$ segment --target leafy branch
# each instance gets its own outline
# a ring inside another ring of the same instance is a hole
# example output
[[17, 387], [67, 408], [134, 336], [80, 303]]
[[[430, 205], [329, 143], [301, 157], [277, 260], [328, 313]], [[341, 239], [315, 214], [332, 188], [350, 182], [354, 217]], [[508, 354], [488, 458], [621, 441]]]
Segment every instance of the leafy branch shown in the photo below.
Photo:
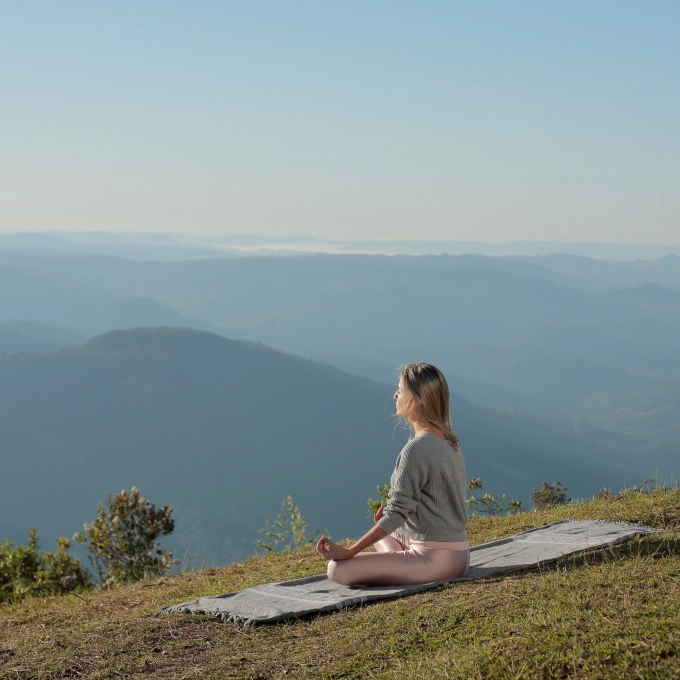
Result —
[[[307, 536], [308, 524], [291, 496], [287, 496], [282, 502], [279, 513], [275, 520], [266, 520], [266, 526], [257, 532], [264, 535], [267, 540], [255, 539], [255, 544], [267, 553], [280, 552], [291, 552], [310, 549], [315, 546], [321, 535], [317, 530], [312, 536]], [[326, 536], [331, 537], [327, 532]]]

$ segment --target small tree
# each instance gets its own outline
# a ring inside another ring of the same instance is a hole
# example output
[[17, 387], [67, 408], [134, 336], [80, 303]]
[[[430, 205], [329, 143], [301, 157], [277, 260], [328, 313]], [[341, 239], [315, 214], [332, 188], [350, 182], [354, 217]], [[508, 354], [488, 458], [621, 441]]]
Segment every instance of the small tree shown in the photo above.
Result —
[[540, 490], [533, 489], [531, 493], [531, 499], [535, 508], [542, 509], [553, 507], [567, 502], [566, 494], [567, 488], [562, 486], [557, 480], [553, 486], [544, 481]]
[[519, 514], [522, 510], [522, 501], [512, 500], [508, 502], [507, 509], [507, 514]]
[[156, 509], [155, 505], [142, 497], [135, 486], [128, 492], [123, 490], [114, 497], [107, 495], [105, 502], [99, 504], [97, 516], [91, 524], [85, 524], [83, 530], [74, 535], [74, 539], [87, 547], [91, 554], [90, 560], [105, 587], [162, 575], [179, 560], [172, 560], [173, 553], [161, 550], [157, 538], [171, 534], [174, 528], [174, 521], [171, 517], [173, 510], [166, 506]]
[[369, 499], [367, 513], [369, 517], [373, 517], [378, 511], [381, 505], [384, 507], [387, 503], [389, 499], [389, 491], [392, 486], [389, 483], [377, 486], [377, 490], [379, 494], [379, 499]]
[[[484, 494], [478, 495], [471, 494], [466, 503], [475, 516], [481, 513], [491, 516], [496, 516], [500, 515], [504, 512], [517, 514], [521, 511], [522, 501], [511, 500], [506, 503], [506, 494], [500, 496], [493, 493], [485, 492]], [[473, 478], [468, 481], [466, 486], [468, 491], [478, 490], [483, 488], [483, 483], [481, 478]]]
[[[470, 496], [466, 501], [468, 508], [476, 515], [483, 513], [489, 516], [497, 516], [504, 512], [513, 513], [517, 513], [521, 511], [522, 501], [512, 500], [505, 504], [506, 495], [499, 496], [492, 493], [485, 492], [484, 494], [478, 495], [470, 494]], [[379, 509], [381, 505], [385, 506], [389, 498], [388, 495], [390, 488], [390, 483], [376, 487], [381, 498], [377, 499], [368, 499], [368, 515], [373, 516]], [[467, 482], [466, 487], [468, 492], [484, 488], [481, 478], [472, 478]]]
[[[473, 513], [476, 516], [482, 513], [492, 516], [500, 515], [505, 510], [505, 495], [499, 496], [496, 494], [485, 492], [484, 494], [478, 495], [470, 494], [470, 496], [466, 501], [467, 506]], [[482, 489], [483, 483], [480, 478], [473, 478], [467, 482], [466, 487], [468, 491]]]
[[89, 588], [92, 584], [89, 574], [78, 558], [68, 554], [72, 543], [65, 537], [56, 539], [57, 549], [56, 553], [39, 551], [37, 530], [32, 528], [26, 545], [14, 547], [14, 543], [4, 540], [0, 543], [0, 601], [11, 601], [16, 602], [28, 596], [39, 596], [63, 594], [78, 589]]
[[[281, 512], [277, 516], [275, 520], [266, 520], [266, 526], [257, 532], [264, 535], [268, 540], [255, 539], [255, 544], [267, 552], [290, 552], [311, 549], [317, 542], [321, 535], [317, 530], [312, 536], [307, 536], [308, 524], [297, 507], [291, 496], [287, 496], [282, 502], [280, 508]], [[326, 536], [330, 538], [328, 532]]]
[[499, 496], [496, 494], [486, 492], [478, 496], [472, 495], [466, 501], [468, 508], [472, 511], [474, 516], [481, 514], [485, 514], [489, 516], [498, 516], [505, 510], [505, 495]]
[[483, 483], [481, 478], [471, 478], [466, 484], [466, 488], [468, 491], [475, 490], [483, 488]]

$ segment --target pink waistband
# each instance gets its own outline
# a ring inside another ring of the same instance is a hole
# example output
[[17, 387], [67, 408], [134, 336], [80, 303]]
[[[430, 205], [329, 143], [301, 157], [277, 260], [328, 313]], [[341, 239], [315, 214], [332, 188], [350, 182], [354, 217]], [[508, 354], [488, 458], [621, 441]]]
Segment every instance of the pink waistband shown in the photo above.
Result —
[[424, 541], [419, 541], [410, 539], [410, 544], [419, 547], [428, 549], [451, 550], [466, 550], [470, 547], [467, 541], [459, 542]]

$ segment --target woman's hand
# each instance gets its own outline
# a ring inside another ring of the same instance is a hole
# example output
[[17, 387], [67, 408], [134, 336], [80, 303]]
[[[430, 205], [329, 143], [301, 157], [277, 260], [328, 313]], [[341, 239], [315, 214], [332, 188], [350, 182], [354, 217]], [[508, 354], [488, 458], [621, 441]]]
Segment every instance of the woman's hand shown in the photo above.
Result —
[[319, 540], [316, 547], [317, 551], [327, 560], [343, 560], [352, 558], [355, 554], [353, 552], [331, 541], [323, 535]]
[[384, 509], [382, 504], [381, 504], [379, 509], [374, 515], [374, 523], [378, 524], [377, 523], [384, 515]]

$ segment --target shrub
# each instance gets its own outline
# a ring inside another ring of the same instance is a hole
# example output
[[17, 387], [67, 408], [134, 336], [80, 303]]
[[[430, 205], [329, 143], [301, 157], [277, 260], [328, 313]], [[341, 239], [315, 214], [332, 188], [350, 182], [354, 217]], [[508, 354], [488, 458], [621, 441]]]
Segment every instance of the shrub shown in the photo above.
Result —
[[39, 596], [63, 594], [78, 589], [90, 588], [93, 584], [87, 570], [78, 559], [69, 554], [71, 543], [67, 538], [57, 538], [57, 552], [39, 552], [37, 531], [34, 527], [30, 532], [27, 545], [14, 547], [14, 543], [4, 540], [0, 544], [0, 601], [11, 601], [16, 602], [30, 596]]
[[503, 513], [505, 509], [505, 493], [501, 496], [493, 493], [485, 492], [484, 494], [478, 495], [471, 494], [466, 501], [469, 510], [476, 516], [480, 514], [485, 514], [489, 516], [497, 516]]
[[[506, 495], [499, 496], [492, 493], [485, 492], [484, 494], [476, 496], [472, 493], [466, 501], [468, 508], [475, 515], [482, 513], [492, 516], [497, 516], [504, 512], [513, 513], [517, 513], [521, 511], [522, 501], [511, 500], [505, 505]], [[385, 506], [389, 498], [388, 495], [390, 488], [390, 484], [380, 485], [377, 488], [380, 495], [380, 499], [368, 499], [368, 515], [373, 516], [379, 509], [380, 505]], [[480, 478], [472, 478], [467, 482], [466, 487], [468, 491], [482, 489], [483, 483]]]
[[[256, 539], [255, 544], [267, 552], [289, 552], [310, 549], [315, 546], [321, 535], [317, 530], [312, 536], [307, 536], [308, 525], [291, 496], [287, 496], [282, 502], [280, 512], [275, 520], [267, 520], [265, 528], [258, 531], [268, 539], [267, 541]], [[324, 534], [330, 538], [330, 534]]]
[[384, 507], [387, 503], [389, 499], [388, 495], [391, 485], [389, 483], [382, 485], [378, 485], [377, 488], [379, 495], [379, 499], [369, 499], [367, 513], [369, 517], [373, 517], [378, 511], [381, 505]]
[[[517, 514], [521, 511], [522, 501], [511, 500], [506, 503], [506, 495], [499, 496], [493, 493], [486, 492], [477, 496], [472, 493], [466, 501], [469, 511], [470, 509], [475, 517], [481, 513], [491, 516], [496, 516], [500, 515], [504, 512]], [[466, 487], [468, 491], [483, 489], [483, 483], [481, 478], [473, 478], [467, 482]]]
[[510, 500], [507, 505], [506, 510], [508, 514], [517, 514], [522, 511], [522, 501]]
[[174, 529], [174, 521], [171, 517], [173, 509], [165, 506], [157, 510], [154, 504], [143, 498], [135, 486], [128, 492], [123, 490], [114, 497], [107, 495], [105, 502], [99, 504], [97, 516], [91, 524], [85, 524], [83, 529], [72, 538], [87, 547], [91, 554], [90, 560], [105, 587], [162, 575], [179, 560], [172, 560], [173, 553], [161, 550], [157, 538], [171, 534]]
[[553, 486], [544, 481], [540, 490], [533, 489], [531, 493], [531, 499], [536, 509], [543, 509], [553, 507], [567, 502], [566, 494], [567, 488], [562, 486], [557, 480]]

